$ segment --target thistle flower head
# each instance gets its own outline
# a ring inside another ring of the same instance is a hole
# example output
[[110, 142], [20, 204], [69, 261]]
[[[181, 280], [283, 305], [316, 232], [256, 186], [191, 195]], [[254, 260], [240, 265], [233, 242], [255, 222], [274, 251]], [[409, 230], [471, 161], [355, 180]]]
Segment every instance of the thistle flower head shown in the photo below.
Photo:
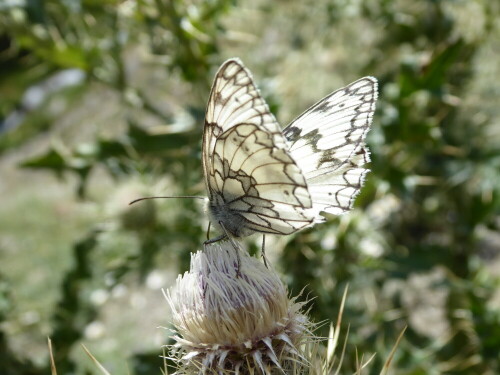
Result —
[[204, 250], [192, 255], [190, 271], [178, 277], [175, 287], [167, 293], [167, 297], [173, 313], [173, 323], [178, 333], [174, 338], [176, 342], [171, 348], [174, 359], [178, 365], [178, 373], [188, 374], [205, 373], [230, 374], [269, 374], [303, 365], [305, 361], [299, 350], [310, 333], [310, 323], [301, 310], [302, 304], [288, 298], [287, 290], [275, 272], [265, 267], [260, 261], [233, 247], [230, 243], [208, 244]]

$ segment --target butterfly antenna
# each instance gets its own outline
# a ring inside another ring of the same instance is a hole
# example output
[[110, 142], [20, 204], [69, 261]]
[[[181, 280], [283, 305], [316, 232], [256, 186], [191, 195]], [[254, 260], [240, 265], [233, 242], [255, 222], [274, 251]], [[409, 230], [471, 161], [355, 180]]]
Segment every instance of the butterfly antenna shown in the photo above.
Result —
[[128, 204], [131, 205], [140, 201], [152, 199], [158, 199], [177, 198], [183, 198], [202, 199], [206, 199], [205, 197], [199, 196], [154, 196], [150, 197], [145, 197], [133, 200]]

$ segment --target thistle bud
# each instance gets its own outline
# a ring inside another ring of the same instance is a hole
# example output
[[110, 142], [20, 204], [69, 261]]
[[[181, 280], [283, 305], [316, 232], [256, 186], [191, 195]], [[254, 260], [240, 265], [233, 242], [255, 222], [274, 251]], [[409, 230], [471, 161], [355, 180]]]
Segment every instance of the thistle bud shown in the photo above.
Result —
[[288, 298], [287, 290], [274, 271], [265, 267], [260, 261], [249, 256], [246, 252], [234, 249], [230, 242], [225, 242], [207, 245], [204, 251], [200, 251], [192, 255], [190, 271], [178, 277], [175, 287], [167, 292], [167, 297], [173, 313], [173, 323], [178, 334], [174, 338], [176, 343], [170, 346], [171, 354], [178, 366], [177, 374], [215, 373], [220, 374], [269, 374], [277, 370], [285, 371], [305, 365], [305, 360], [301, 352], [304, 342], [311, 334], [309, 329], [311, 325], [307, 318], [301, 311], [303, 304]]

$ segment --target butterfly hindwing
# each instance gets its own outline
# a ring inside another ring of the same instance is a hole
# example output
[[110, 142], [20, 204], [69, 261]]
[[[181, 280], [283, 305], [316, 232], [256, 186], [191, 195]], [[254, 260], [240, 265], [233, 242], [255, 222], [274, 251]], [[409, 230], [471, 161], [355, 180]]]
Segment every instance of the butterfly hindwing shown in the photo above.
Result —
[[278, 124], [252, 80], [251, 74], [238, 59], [232, 59], [225, 62], [216, 74], [209, 99], [205, 120], [202, 151], [202, 159], [209, 202], [208, 210], [212, 220], [223, 225], [226, 230], [235, 237], [245, 236], [254, 232], [281, 234], [290, 234], [311, 224], [314, 219], [311, 210], [312, 202], [304, 175], [288, 151], [288, 146]]
[[[311, 107], [286, 127], [283, 132], [290, 146], [290, 152], [300, 167], [306, 179], [313, 203], [314, 210], [318, 213], [322, 211], [338, 215], [350, 210], [354, 201], [364, 181], [364, 177], [368, 171], [362, 166], [369, 161], [369, 152], [364, 142], [372, 121], [377, 97], [377, 80], [372, 77], [364, 77], [343, 88], [332, 93]], [[315, 221], [319, 222], [323, 220], [322, 216], [317, 216]]]

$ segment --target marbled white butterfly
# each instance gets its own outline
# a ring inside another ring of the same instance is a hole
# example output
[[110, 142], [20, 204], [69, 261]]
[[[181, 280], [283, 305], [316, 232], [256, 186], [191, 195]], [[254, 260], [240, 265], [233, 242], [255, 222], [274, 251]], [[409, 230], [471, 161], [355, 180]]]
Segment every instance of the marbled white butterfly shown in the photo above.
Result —
[[208, 197], [206, 208], [211, 222], [222, 227], [223, 232], [233, 237], [244, 237], [256, 232], [267, 234], [290, 234], [323, 220], [322, 211], [338, 215], [349, 210], [362, 185], [367, 170], [362, 166], [369, 161], [369, 153], [364, 141], [372, 121], [377, 95], [377, 80], [372, 77], [362, 78], [332, 93], [307, 110], [282, 131], [254, 83], [250, 72], [239, 59], [231, 59], [223, 63], [215, 76], [207, 107], [204, 128], [202, 151], [202, 160]]

